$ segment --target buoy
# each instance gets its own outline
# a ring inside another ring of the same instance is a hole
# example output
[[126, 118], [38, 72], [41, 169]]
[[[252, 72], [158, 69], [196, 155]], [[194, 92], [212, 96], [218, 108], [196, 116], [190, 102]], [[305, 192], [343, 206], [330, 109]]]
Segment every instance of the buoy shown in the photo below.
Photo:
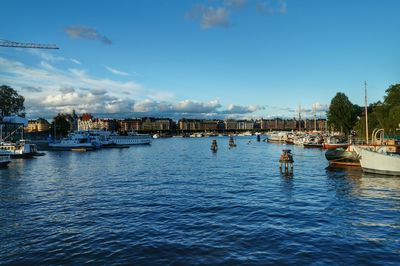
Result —
[[216, 139], [212, 140], [211, 149], [214, 153], [215, 152], [218, 150], [218, 145], [216, 140], [214, 140]]
[[290, 149], [284, 149], [283, 151], [282, 149], [282, 154], [281, 154], [279, 162], [280, 162], [280, 172], [282, 173], [283, 167], [284, 165], [284, 171], [287, 175], [290, 171], [291, 174], [293, 171], [293, 162], [294, 164], [293, 156]]
[[236, 147], [236, 145], [232, 136], [230, 136], [229, 143], [229, 148], [231, 148]]

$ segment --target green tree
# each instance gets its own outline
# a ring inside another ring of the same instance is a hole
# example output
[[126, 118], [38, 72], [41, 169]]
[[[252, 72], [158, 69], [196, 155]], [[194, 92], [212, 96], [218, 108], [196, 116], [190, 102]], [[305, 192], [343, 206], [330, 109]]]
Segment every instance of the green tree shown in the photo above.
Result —
[[382, 104], [376, 106], [373, 112], [375, 112], [381, 128], [384, 128], [385, 132], [392, 134], [396, 134], [396, 130], [399, 126], [400, 120], [400, 83], [395, 85], [391, 85], [386, 91], [386, 95]]
[[24, 101], [25, 101], [24, 97], [18, 94], [17, 91], [10, 87], [6, 85], [2, 85], [1, 87], [0, 85], [0, 116], [4, 117], [5, 116], [16, 114], [24, 116], [23, 110], [24, 111], [25, 110], [24, 105]]
[[51, 124], [51, 130], [52, 134], [55, 134], [55, 137], [62, 137], [68, 135], [69, 132], [71, 128], [71, 124], [69, 123], [65, 114], [60, 114], [60, 112], [55, 118], [54, 116], [53, 121]]
[[328, 125], [336, 130], [340, 130], [343, 133], [348, 134], [354, 126], [357, 121], [356, 111], [354, 106], [347, 97], [344, 93], [338, 92], [335, 96], [331, 101], [329, 109], [327, 113]]

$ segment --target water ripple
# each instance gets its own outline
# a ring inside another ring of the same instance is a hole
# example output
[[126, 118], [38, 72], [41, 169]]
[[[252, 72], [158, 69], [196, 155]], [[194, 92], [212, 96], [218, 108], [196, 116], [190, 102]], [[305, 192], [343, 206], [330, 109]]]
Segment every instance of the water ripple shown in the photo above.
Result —
[[280, 175], [277, 163], [281, 150], [287, 146], [254, 142], [248, 143], [249, 138], [237, 138], [237, 149], [228, 149], [228, 138], [218, 138], [219, 150], [215, 155], [209, 149], [211, 138], [187, 139], [156, 139], [152, 145], [119, 150], [103, 150], [87, 153], [50, 152], [45, 156], [35, 160], [14, 160], [8, 169], [0, 170], [0, 264], [23, 264], [58, 265], [62, 264], [151, 265], [297, 265], [302, 264], [327, 265], [363, 265], [367, 264], [396, 265], [399, 257], [400, 225], [400, 179], [364, 174], [358, 170], [328, 169], [322, 151], [292, 147], [296, 159], [293, 177]]

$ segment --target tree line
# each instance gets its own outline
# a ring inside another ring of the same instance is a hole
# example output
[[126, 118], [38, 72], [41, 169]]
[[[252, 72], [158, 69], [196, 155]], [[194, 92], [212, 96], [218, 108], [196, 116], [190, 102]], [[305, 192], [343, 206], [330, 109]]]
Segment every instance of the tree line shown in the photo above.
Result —
[[[365, 108], [352, 103], [344, 93], [339, 92], [332, 98], [327, 115], [328, 126], [333, 130], [342, 132], [347, 135], [354, 130], [359, 137], [364, 137], [366, 129], [365, 122]], [[386, 89], [386, 94], [382, 101], [372, 103], [367, 107], [368, 115], [368, 124], [369, 132], [376, 128], [383, 128], [386, 134], [393, 136], [396, 136], [400, 127], [400, 84], [395, 84]]]
[[[333, 130], [342, 132], [347, 135], [354, 130], [361, 137], [365, 136], [365, 116], [364, 107], [352, 103], [344, 93], [339, 92], [332, 98], [327, 115], [328, 126]], [[386, 94], [382, 100], [368, 105], [368, 126], [371, 130], [375, 128], [383, 128], [388, 135], [396, 135], [400, 127], [400, 84], [395, 84], [386, 89]], [[3, 84], [0, 88], [0, 117], [15, 115], [25, 116], [24, 97], [18, 94], [18, 92], [9, 86]], [[58, 114], [53, 120], [51, 128], [52, 132], [60, 133], [64, 136], [69, 130], [69, 124], [64, 114]]]

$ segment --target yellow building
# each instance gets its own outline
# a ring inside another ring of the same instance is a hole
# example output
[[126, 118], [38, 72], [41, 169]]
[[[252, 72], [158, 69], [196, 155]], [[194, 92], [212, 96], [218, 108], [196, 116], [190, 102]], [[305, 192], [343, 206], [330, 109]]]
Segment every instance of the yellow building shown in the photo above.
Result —
[[40, 118], [36, 120], [31, 120], [29, 121], [27, 126], [24, 128], [26, 132], [41, 132], [46, 131], [50, 129], [50, 124], [46, 119]]

